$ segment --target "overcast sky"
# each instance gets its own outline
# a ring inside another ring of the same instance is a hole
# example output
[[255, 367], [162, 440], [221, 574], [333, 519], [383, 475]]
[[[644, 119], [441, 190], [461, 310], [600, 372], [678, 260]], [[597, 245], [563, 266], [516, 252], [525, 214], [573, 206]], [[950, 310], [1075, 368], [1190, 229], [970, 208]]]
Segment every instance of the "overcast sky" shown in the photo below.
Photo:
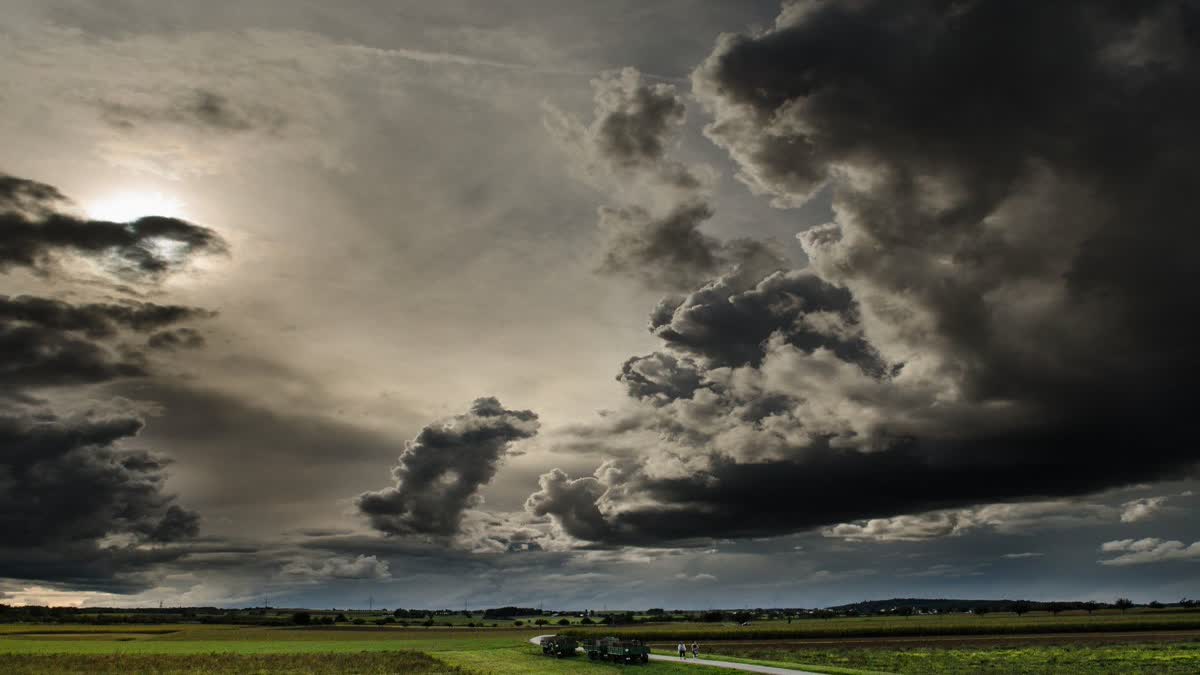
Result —
[[515, 604], [578, 608], [814, 606], [893, 596], [1167, 601], [1200, 594], [1200, 545], [1192, 389], [1200, 373], [1200, 287], [1193, 278], [1200, 171], [1200, 11], [1193, 2], [809, 2], [317, 1], [0, 0], [0, 519], [0, 603], [354, 606], [477, 607]]

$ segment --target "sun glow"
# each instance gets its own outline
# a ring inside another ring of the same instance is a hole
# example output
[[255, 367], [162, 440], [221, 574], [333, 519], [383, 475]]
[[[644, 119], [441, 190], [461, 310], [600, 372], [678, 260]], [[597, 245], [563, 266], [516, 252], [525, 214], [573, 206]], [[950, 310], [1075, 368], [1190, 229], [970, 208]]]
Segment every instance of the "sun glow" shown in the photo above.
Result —
[[85, 209], [89, 219], [122, 223], [134, 221], [144, 216], [161, 216], [182, 218], [184, 204], [178, 199], [160, 192], [125, 192], [115, 194], [88, 204]]

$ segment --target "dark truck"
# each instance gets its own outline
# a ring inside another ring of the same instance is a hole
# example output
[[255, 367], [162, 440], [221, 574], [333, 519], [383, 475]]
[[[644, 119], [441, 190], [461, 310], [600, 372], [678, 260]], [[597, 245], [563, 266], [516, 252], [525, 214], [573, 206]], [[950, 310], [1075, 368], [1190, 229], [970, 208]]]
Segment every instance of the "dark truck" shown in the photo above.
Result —
[[558, 658], [576, 656], [576, 650], [579, 645], [578, 641], [573, 638], [555, 635], [542, 638], [540, 644], [542, 648], [543, 654]]
[[582, 644], [589, 658], [593, 660], [603, 660], [625, 664], [648, 663], [650, 650], [641, 640], [623, 640], [613, 637], [590, 639], [583, 640]]

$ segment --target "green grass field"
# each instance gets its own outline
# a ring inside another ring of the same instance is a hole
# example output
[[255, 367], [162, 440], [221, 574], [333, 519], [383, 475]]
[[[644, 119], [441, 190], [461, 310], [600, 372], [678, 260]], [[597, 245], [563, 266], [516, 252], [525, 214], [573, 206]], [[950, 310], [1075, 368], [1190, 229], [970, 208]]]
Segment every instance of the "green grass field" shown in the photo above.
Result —
[[829, 672], [860, 673], [899, 673], [905, 675], [944, 675], [964, 673], [1019, 675], [1179, 675], [1200, 673], [1200, 642], [1165, 642], [1110, 645], [1043, 645], [1022, 647], [956, 648], [911, 647], [900, 649], [869, 648], [799, 649], [792, 647], [740, 647], [724, 644], [711, 650], [715, 658], [725, 658], [748, 662]]
[[295, 654], [245, 654], [227, 653], [193, 654], [21, 654], [0, 655], [0, 669], [7, 675], [90, 675], [94, 673], [182, 674], [251, 673], [305, 673], [327, 675], [347, 673], [381, 675], [397, 673], [428, 674], [455, 674], [469, 672], [451, 666], [424, 653], [411, 651], [391, 651], [391, 652]]
[[1042, 613], [1017, 616], [1009, 614], [971, 615], [933, 615], [929, 616], [802, 619], [790, 624], [781, 621], [757, 622], [749, 626], [685, 623], [640, 625], [611, 628], [569, 628], [561, 632], [578, 636], [594, 635], [598, 632], [659, 642], [679, 640], [691, 641], [924, 636], [951, 635], [1007, 635], [1018, 634], [1184, 630], [1200, 629], [1200, 612], [1162, 612], [1063, 614], [1058, 616]]
[[[527, 642], [533, 635], [554, 632], [546, 628], [404, 628], [396, 626], [280, 627], [182, 624], [103, 626], [0, 624], [0, 673], [75, 673], [93, 675], [116, 673], [432, 673], [514, 675], [528, 673], [626, 673], [631, 667], [592, 662], [584, 658], [552, 659]], [[857, 635], [1010, 635], [1018, 633], [1071, 632], [1085, 626], [1093, 630], [1188, 628], [1196, 614], [1131, 614], [1127, 616], [925, 617], [817, 620], [745, 628], [684, 624], [638, 627], [646, 636], [667, 643], [700, 627], [703, 655], [845, 675], [888, 673], [927, 675], [950, 673], [1167, 673], [1200, 673], [1200, 641], [1115, 644], [1050, 644], [983, 647], [927, 644], [863, 648], [714, 642], [710, 636], [747, 638], [765, 631], [772, 637], [818, 637]], [[729, 672], [672, 662], [632, 667], [640, 674]], [[613, 634], [619, 630], [598, 628], [592, 634]]]
[[[521, 673], [593, 673], [597, 675], [626, 672], [626, 667], [589, 661], [585, 658], [555, 659], [544, 656], [528, 639], [547, 630], [367, 628], [363, 627], [314, 628], [273, 628], [195, 625], [155, 626], [52, 626], [0, 625], [0, 673], [268, 673], [396, 672], [513, 675]], [[646, 675], [725, 672], [671, 663], [654, 663], [636, 668]]]

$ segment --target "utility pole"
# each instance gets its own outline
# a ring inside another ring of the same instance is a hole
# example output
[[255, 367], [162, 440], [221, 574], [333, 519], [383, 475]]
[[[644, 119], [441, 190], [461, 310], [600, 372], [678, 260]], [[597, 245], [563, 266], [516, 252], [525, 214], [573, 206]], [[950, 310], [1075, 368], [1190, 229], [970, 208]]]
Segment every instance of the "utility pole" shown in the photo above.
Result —
[[369, 596], [369, 611], [373, 611], [373, 596]]

